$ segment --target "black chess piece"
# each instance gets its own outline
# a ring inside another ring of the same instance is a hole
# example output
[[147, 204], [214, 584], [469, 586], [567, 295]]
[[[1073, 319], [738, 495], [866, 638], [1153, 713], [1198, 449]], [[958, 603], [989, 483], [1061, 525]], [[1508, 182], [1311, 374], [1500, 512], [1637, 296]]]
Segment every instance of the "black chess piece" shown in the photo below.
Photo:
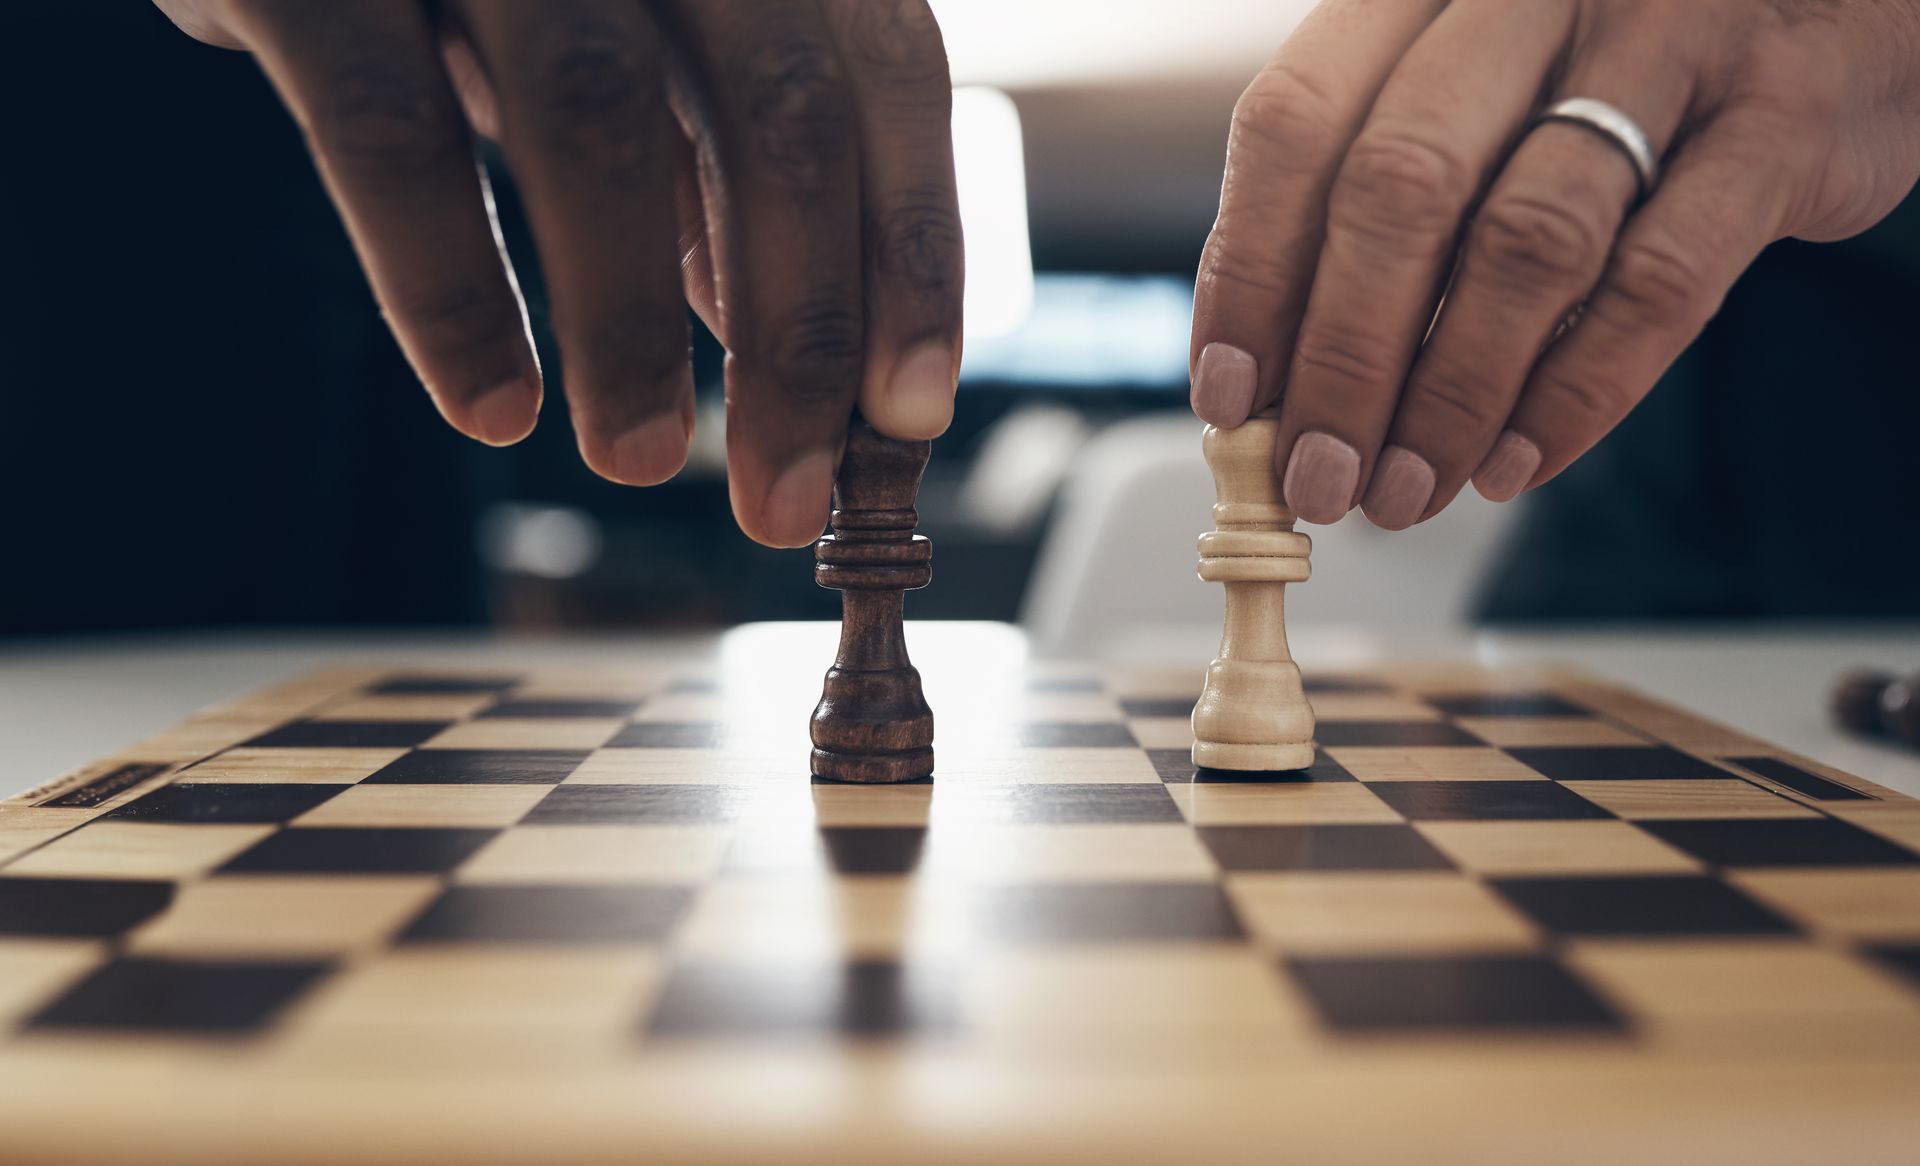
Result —
[[885, 437], [855, 416], [834, 490], [831, 532], [815, 544], [817, 584], [843, 591], [842, 629], [836, 661], [826, 674], [822, 697], [813, 714], [811, 768], [815, 777], [857, 783], [892, 783], [927, 777], [933, 772], [933, 718], [903, 641], [904, 591], [926, 586], [931, 581], [930, 540], [912, 533], [918, 517], [913, 505], [930, 452], [930, 441], [907, 442]]
[[1835, 720], [1846, 729], [1861, 735], [1882, 737], [1920, 748], [1920, 674], [1904, 679], [1889, 673], [1871, 670], [1857, 670], [1842, 676], [1833, 689], [1831, 707]]

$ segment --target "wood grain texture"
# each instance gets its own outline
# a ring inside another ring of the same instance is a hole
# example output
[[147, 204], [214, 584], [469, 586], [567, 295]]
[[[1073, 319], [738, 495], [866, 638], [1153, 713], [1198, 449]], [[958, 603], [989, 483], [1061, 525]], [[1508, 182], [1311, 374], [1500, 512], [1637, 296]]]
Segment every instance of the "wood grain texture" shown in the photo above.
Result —
[[817, 583], [843, 592], [842, 632], [836, 660], [827, 673], [811, 725], [811, 771], [816, 777], [858, 783], [894, 783], [926, 777], [933, 773], [933, 717], [904, 643], [904, 591], [924, 587], [931, 581], [931, 542], [912, 532], [918, 517], [913, 505], [930, 452], [930, 441], [908, 442], [885, 437], [856, 416], [835, 487], [830, 533], [815, 544]]
[[1244, 771], [1285, 771], [1305, 768], [1313, 762], [1313, 716], [1302, 687], [1300, 673], [1289, 652], [1284, 627], [1285, 585], [1309, 578], [1310, 539], [1294, 530], [1295, 517], [1284, 505], [1271, 457], [1278, 423], [1268, 411], [1229, 431], [1208, 425], [1203, 436], [1203, 451], [1216, 482], [1215, 529], [1199, 538], [1200, 578], [1224, 584], [1225, 612], [1221, 651], [1207, 671], [1204, 689], [1192, 713], [1194, 764], [1208, 768]]

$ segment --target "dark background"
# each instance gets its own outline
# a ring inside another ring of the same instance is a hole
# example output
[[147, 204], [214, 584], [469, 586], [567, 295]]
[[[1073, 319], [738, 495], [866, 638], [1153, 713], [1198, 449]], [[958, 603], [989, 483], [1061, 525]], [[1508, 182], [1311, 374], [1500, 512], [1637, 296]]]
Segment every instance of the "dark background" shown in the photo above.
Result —
[[[0, 426], [0, 491], [9, 528], [0, 542], [0, 635], [208, 626], [505, 624], [515, 626], [697, 625], [835, 613], [835, 597], [812, 587], [806, 554], [757, 548], [731, 527], [721, 478], [691, 471], [666, 487], [638, 491], [601, 482], [580, 466], [558, 391], [533, 438], [512, 450], [486, 450], [441, 423], [386, 331], [296, 131], [249, 57], [192, 43], [147, 4], [28, 5], [11, 14], [0, 85], [13, 112], [0, 208], [11, 242], [0, 325], [6, 355]], [[1735, 290], [1709, 334], [1622, 429], [1538, 497], [1490, 575], [1483, 614], [1500, 619], [1867, 617], [1920, 614], [1915, 437], [1920, 428], [1913, 318], [1920, 301], [1920, 207], [1913, 198], [1888, 224], [1843, 245], [1778, 244]], [[1044, 522], [1018, 531], [972, 531], [941, 502], [992, 423], [1017, 404], [1051, 398], [1085, 412], [1093, 424], [1184, 400], [1184, 385], [1104, 393], [1008, 383], [965, 386], [923, 495], [923, 526], [941, 540], [942, 585], [916, 600], [915, 615], [1013, 618]], [[1212, 208], [1142, 231], [1095, 213], [1067, 222], [1043, 212], [1047, 200], [1125, 178], [1077, 169], [1071, 145], [1048, 140], [1048, 94], [1025, 97], [1037, 267], [1190, 275]], [[591, 571], [565, 581], [516, 575], [483, 562], [477, 530], [500, 503], [566, 506], [597, 523], [606, 547]], [[504, 224], [525, 284], [552, 387], [565, 378], [545, 334], [545, 303], [509, 185], [497, 174]], [[696, 363], [704, 394], [717, 394], [717, 352], [703, 339]], [[1218, 159], [1225, 121], [1213, 139], [1183, 138], [1180, 149]]]

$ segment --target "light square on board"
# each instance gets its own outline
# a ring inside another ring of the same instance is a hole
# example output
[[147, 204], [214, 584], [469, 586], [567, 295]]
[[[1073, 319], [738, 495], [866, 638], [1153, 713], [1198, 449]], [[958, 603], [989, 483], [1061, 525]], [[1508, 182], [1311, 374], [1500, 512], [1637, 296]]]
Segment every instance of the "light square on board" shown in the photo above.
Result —
[[809, 792], [813, 806], [815, 825], [822, 827], [924, 827], [930, 822], [935, 798], [934, 783], [865, 786], [820, 783], [812, 786]]
[[187, 824], [164, 822], [124, 822], [100, 820], [56, 839], [8, 865], [9, 874], [90, 878], [189, 879], [206, 873], [276, 830], [272, 824]]
[[1314, 692], [1309, 690], [1309, 703], [1317, 722], [1324, 723], [1351, 721], [1389, 721], [1400, 722], [1425, 720], [1440, 721], [1442, 716], [1439, 711], [1412, 696], [1388, 693], [1358, 692]]
[[1312, 1020], [1295, 996], [1281, 991], [1265, 954], [1243, 945], [1122, 944], [1093, 946], [1030, 946], [982, 950], [966, 961], [961, 980], [963, 1010], [970, 1030], [997, 1041], [1048, 1049], [1067, 1039], [1084, 1046], [1109, 1047], [1133, 1037], [1159, 1052], [1170, 1045], [1209, 1047], [1220, 1041], [1247, 1042], [1269, 1047], [1302, 1039]]
[[1193, 733], [1190, 721], [1185, 717], [1130, 717], [1125, 722], [1140, 747], [1146, 749], [1177, 749], [1190, 748], [1193, 742]]
[[438, 881], [429, 877], [348, 877], [323, 880], [286, 876], [211, 879], [182, 886], [170, 908], [129, 935], [129, 948], [137, 952], [180, 955], [331, 955], [380, 948], [439, 891]]
[[594, 945], [480, 944], [443, 945], [417, 944], [394, 949], [379, 960], [355, 965], [339, 972], [302, 1011], [301, 1022], [307, 1027], [365, 1026], [382, 1037], [401, 1030], [432, 1028], [455, 1031], [494, 1025], [618, 1032], [646, 1007], [665, 967], [659, 950], [643, 946]]
[[1013, 749], [960, 756], [949, 761], [936, 744], [937, 779], [971, 783], [1158, 783], [1160, 779], [1148, 754], [1139, 747], [1061, 747], [1038, 750]]
[[1428, 821], [1415, 827], [1464, 870], [1493, 875], [1691, 873], [1700, 870], [1701, 862], [1623, 820], [1577, 820], [1573, 821]]
[[626, 725], [622, 719], [572, 718], [538, 719], [499, 719], [472, 720], [453, 725], [424, 743], [425, 749], [498, 750], [594, 750], [604, 745]]
[[726, 719], [732, 710], [727, 699], [717, 691], [669, 692], [654, 696], [645, 701], [630, 719], [643, 723], [707, 723]]
[[1607, 995], [1636, 1016], [1657, 1021], [1711, 1017], [1740, 1018], [1759, 1025], [1788, 1016], [1884, 1015], [1892, 1019], [1911, 1019], [1916, 1009], [1912, 997], [1884, 972], [1850, 953], [1794, 940], [1756, 939], [1737, 941], [1579, 941], [1569, 945], [1566, 960]]
[[296, 827], [436, 827], [500, 828], [513, 825], [547, 794], [546, 787], [534, 785], [379, 785], [362, 783], [349, 788], [295, 820]]
[[1796, 919], [1808, 930], [1859, 939], [1884, 940], [1920, 939], [1920, 869], [1907, 867], [1890, 869], [1830, 868], [1743, 870], [1728, 873], [1728, 880], [1749, 894]]
[[550, 884], [655, 883], [695, 885], [705, 882], [717, 868], [729, 842], [726, 828], [682, 825], [634, 826], [604, 825], [527, 825], [502, 833], [455, 871], [455, 880], [462, 883]]
[[1796, 801], [1777, 795], [1754, 784], [1729, 777], [1725, 780], [1628, 780], [1561, 782], [1561, 786], [1627, 820], [1659, 820], [1757, 818], [1808, 818], [1817, 816], [1815, 811]]
[[1400, 822], [1403, 817], [1367, 786], [1358, 782], [1321, 782], [1238, 784], [1196, 782], [1188, 784], [1169, 784], [1165, 787], [1192, 826], [1232, 825]]
[[344, 784], [356, 783], [405, 755], [407, 750], [399, 748], [278, 748], [262, 749], [234, 748], [193, 765], [179, 774], [179, 780], [194, 783], [235, 782], [247, 783]]
[[1466, 952], [1529, 950], [1538, 943], [1538, 929], [1478, 881], [1449, 872], [1335, 873], [1294, 873], [1230, 874], [1225, 881], [1228, 894], [1251, 933], [1264, 945], [1290, 953], [1332, 954]]
[[892, 959], [924, 943], [953, 951], [965, 938], [953, 902], [926, 903], [922, 888], [909, 878], [876, 876], [797, 879], [782, 873], [725, 876], [703, 887], [673, 938], [675, 950], [699, 961], [820, 963], [841, 960]]
[[1454, 746], [1404, 747], [1357, 745], [1327, 745], [1326, 753], [1356, 778], [1365, 782], [1420, 781], [1544, 781], [1545, 777], [1499, 749], [1482, 746]]

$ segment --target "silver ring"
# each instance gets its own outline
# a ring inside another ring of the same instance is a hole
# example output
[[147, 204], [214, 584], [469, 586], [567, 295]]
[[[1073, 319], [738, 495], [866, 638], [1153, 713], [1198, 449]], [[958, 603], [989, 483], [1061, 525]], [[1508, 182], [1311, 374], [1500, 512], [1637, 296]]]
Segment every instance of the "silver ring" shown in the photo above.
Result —
[[1536, 122], [1561, 121], [1578, 124], [1596, 131], [1620, 150], [1632, 164], [1638, 184], [1638, 197], [1644, 199], [1654, 186], [1658, 172], [1656, 160], [1646, 135], [1633, 119], [1613, 105], [1594, 98], [1575, 97], [1562, 100], [1545, 111]]

